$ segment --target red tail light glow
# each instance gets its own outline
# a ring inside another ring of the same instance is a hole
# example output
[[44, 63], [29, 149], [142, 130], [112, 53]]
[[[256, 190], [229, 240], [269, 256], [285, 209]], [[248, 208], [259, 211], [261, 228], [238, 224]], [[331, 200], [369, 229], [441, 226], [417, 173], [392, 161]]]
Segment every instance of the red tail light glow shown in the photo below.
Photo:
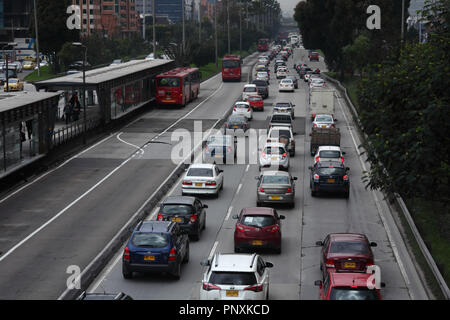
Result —
[[207, 186], [216, 186], [217, 183], [214, 181], [208, 181], [204, 184]]
[[315, 123], [313, 123], [313, 127], [317, 127], [317, 124]]
[[343, 180], [346, 181], [350, 180], [349, 179], [347, 175], [345, 175], [344, 177], [343, 175]]
[[318, 162], [319, 160], [319, 156], [316, 156], [315, 158], [315, 162]]
[[197, 215], [193, 214], [192, 214], [190, 218], [190, 222], [193, 223], [195, 223], [197, 220]]
[[273, 226], [272, 228], [268, 229], [269, 232], [274, 233], [278, 231], [280, 229], [278, 225]]
[[327, 260], [326, 261], [326, 267], [329, 268], [335, 268], [334, 260], [330, 259], [329, 259]]
[[158, 213], [157, 218], [158, 221], [162, 221], [163, 219], [162, 213]]
[[186, 185], [192, 185], [192, 181], [183, 181], [183, 183], [181, 184]]
[[341, 163], [345, 162], [344, 161], [344, 159], [341, 155]]
[[239, 224], [236, 225], [236, 230], [242, 232], [244, 232], [245, 231], [243, 226]]
[[314, 180], [318, 181], [319, 179], [319, 175], [318, 174], [314, 174]]
[[123, 260], [130, 261], [130, 257], [129, 248], [127, 247], [125, 247], [123, 256]]
[[203, 282], [202, 286], [203, 290], [209, 291], [214, 290], [220, 290], [220, 287], [219, 287], [215, 285], [213, 285], [209, 283]]
[[264, 189], [265, 188], [260, 188], [259, 191], [261, 192], [265, 192]]
[[286, 193], [292, 193], [292, 188], [288, 188], [286, 191]]
[[170, 251], [168, 260], [171, 261], [175, 261], [176, 259], [176, 253], [175, 248], [172, 248]]
[[259, 292], [263, 291], [263, 285], [261, 284], [257, 284], [259, 285], [255, 285], [244, 288], [245, 291], [248, 291]]

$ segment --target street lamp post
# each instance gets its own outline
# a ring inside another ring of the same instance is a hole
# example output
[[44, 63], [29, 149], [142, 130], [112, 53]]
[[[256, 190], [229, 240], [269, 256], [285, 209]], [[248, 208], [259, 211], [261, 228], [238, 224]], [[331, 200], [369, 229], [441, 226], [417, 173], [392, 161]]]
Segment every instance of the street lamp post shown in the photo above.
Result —
[[215, 56], [216, 68], [218, 68], [218, 46], [217, 29], [217, 2], [218, 1], [214, 0], [214, 20], [215, 38]]
[[38, 71], [38, 75], [40, 78], [40, 56], [39, 45], [38, 28], [37, 13], [36, 0], [34, 0], [34, 12], [35, 28], [36, 46], [37, 53], [36, 55]]
[[182, 0], [182, 50], [184, 56], [185, 50], [185, 0]]
[[230, 25], [229, 8], [229, 1], [231, 0], [227, 0], [227, 26], [228, 42], [228, 54], [231, 54], [231, 50], [230, 37]]
[[86, 144], [86, 94], [86, 85], [85, 72], [86, 68], [87, 52], [87, 47], [82, 44], [83, 43], [77, 42], [72, 43], [73, 46], [85, 48], [84, 49], [83, 69], [83, 128], [84, 126], [83, 133], [83, 144]]
[[9, 43], [2, 48], [3, 54], [5, 58], [6, 62], [6, 68], [5, 72], [6, 76], [6, 92], [9, 92], [9, 58], [7, 52], [5, 55], [4, 49], [9, 46], [15, 46], [18, 44], [11, 42], [13, 43]]
[[153, 24], [152, 28], [153, 34], [153, 58], [156, 59], [156, 15], [155, 0], [152, 0], [152, 14]]

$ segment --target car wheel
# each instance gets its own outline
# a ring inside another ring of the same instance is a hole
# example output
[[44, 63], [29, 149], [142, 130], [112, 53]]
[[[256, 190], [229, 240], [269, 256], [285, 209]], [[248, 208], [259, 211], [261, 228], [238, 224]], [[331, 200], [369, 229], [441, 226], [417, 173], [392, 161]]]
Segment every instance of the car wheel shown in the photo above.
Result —
[[179, 263], [176, 268], [172, 274], [172, 275], [176, 280], [180, 279], [181, 275], [181, 263]]
[[294, 157], [295, 155], [295, 151], [290, 151], [289, 155], [291, 156], [289, 157]]
[[128, 279], [132, 279], [133, 275], [133, 272], [127, 271], [129, 270], [125, 268], [127, 267], [122, 267], [122, 270], [123, 278]]
[[190, 251], [189, 244], [188, 242], [185, 255], [183, 261], [183, 263], [188, 263], [189, 261], [189, 257]]
[[202, 228], [203, 231], [206, 227], [206, 214], [205, 216]]

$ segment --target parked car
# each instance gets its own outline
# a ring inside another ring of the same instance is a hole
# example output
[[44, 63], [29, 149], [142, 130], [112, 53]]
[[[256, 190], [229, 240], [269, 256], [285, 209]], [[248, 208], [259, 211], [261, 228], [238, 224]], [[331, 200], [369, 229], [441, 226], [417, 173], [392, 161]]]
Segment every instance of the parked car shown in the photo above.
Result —
[[280, 171], [262, 171], [260, 176], [254, 177], [258, 180], [257, 187], [257, 207], [261, 206], [265, 204], [288, 204], [293, 208], [295, 205], [295, 185], [294, 181], [297, 180], [297, 177], [292, 177], [288, 172]]
[[312, 124], [313, 127], [324, 128], [335, 128], [335, 120], [334, 120], [332, 115], [324, 114], [317, 114], [314, 118], [314, 120]]
[[373, 242], [369, 242], [368, 238], [363, 234], [355, 233], [332, 233], [327, 235], [323, 241], [317, 241], [315, 244], [322, 247], [320, 257], [320, 268], [326, 276], [326, 271], [332, 269], [338, 272], [366, 272], [368, 266], [374, 265], [374, 256], [371, 247], [376, 247], [377, 243]]
[[202, 230], [204, 230], [206, 226], [206, 209], [208, 206], [203, 204], [198, 198], [186, 196], [170, 196], [163, 201], [160, 205], [157, 217], [157, 221], [170, 221], [178, 223], [181, 229], [187, 231], [189, 236], [196, 240], [199, 240]]
[[224, 135], [215, 135], [208, 137], [205, 145], [204, 152], [204, 162], [209, 163], [234, 163], [234, 159], [236, 158], [236, 150], [235, 146], [234, 137], [228, 134]]
[[283, 79], [282, 79], [279, 84], [279, 92], [287, 91], [290, 92], [294, 92], [294, 84], [292, 80], [290, 79], [285, 79], [287, 78]]
[[289, 167], [289, 157], [285, 145], [282, 143], [272, 142], [268, 142], [265, 146], [260, 154], [259, 161], [259, 169], [266, 168], [272, 168], [288, 171]]
[[264, 111], [264, 102], [263, 98], [259, 95], [255, 95], [247, 98], [246, 102], [248, 102], [253, 111], [254, 110]]
[[[251, 107], [249, 103], [244, 101], [240, 101], [236, 102], [233, 108], [232, 114], [235, 115], [241, 115], [245, 117], [249, 120], [251, 120], [253, 117], [253, 112]], [[245, 99], [247, 99], [251, 96], [247, 96], [247, 98]]]
[[[313, 283], [319, 287], [319, 298], [322, 300], [381, 300], [382, 298], [379, 289], [368, 287], [368, 283], [373, 280], [371, 277], [373, 275], [366, 273], [351, 273], [328, 271], [323, 281], [321, 280], [317, 280]], [[381, 287], [385, 287], [385, 284], [381, 282]]]
[[252, 250], [264, 248], [274, 249], [277, 253], [281, 253], [282, 244], [281, 221], [286, 218], [282, 215], [278, 215], [276, 209], [264, 207], [252, 207], [242, 209], [239, 215], [234, 215], [233, 218], [237, 220], [234, 233], [234, 252], [238, 253], [244, 250]]
[[125, 279], [131, 279], [134, 272], [160, 272], [169, 273], [178, 280], [181, 275], [181, 263], [189, 261], [189, 239], [186, 231], [183, 231], [177, 223], [168, 221], [142, 221], [137, 226], [133, 232], [124, 250], [122, 260], [122, 274]]
[[314, 157], [314, 163], [316, 163], [320, 161], [339, 161], [343, 163], [344, 159], [343, 155], [345, 155], [345, 152], [342, 152], [340, 147], [338, 146], [319, 146], [317, 150], [317, 152]]
[[195, 163], [191, 164], [182, 180], [182, 195], [213, 195], [218, 198], [219, 193], [223, 188], [223, 170], [219, 169], [215, 164], [207, 164]]
[[316, 163], [314, 166], [309, 167], [311, 174], [310, 182], [311, 196], [315, 197], [318, 193], [323, 191], [330, 192], [340, 192], [344, 194], [345, 198], [349, 198], [350, 180], [348, 175], [349, 167], [345, 167], [343, 163], [334, 161], [325, 161]]
[[268, 268], [272, 268], [273, 264], [265, 261], [259, 254], [230, 254], [216, 253], [211, 260], [203, 260], [200, 265], [209, 267], [204, 274], [200, 290], [200, 300], [263, 300], [269, 298], [269, 273]]

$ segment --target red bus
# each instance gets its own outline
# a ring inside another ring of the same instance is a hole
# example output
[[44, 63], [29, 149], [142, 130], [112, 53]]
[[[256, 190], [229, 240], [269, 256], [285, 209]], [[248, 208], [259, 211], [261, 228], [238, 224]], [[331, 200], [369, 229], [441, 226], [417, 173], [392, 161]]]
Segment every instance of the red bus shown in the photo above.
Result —
[[200, 88], [200, 73], [198, 68], [180, 67], [158, 75], [156, 77], [156, 100], [157, 104], [166, 105], [179, 105], [184, 106], [191, 101], [198, 97]]
[[259, 52], [263, 52], [268, 50], [269, 46], [269, 39], [265, 38], [258, 40], [257, 49]]
[[222, 79], [223, 81], [232, 80], [236, 80], [241, 81], [241, 76], [242, 72], [241, 67], [242, 61], [240, 56], [236, 55], [225, 55], [222, 61]]

